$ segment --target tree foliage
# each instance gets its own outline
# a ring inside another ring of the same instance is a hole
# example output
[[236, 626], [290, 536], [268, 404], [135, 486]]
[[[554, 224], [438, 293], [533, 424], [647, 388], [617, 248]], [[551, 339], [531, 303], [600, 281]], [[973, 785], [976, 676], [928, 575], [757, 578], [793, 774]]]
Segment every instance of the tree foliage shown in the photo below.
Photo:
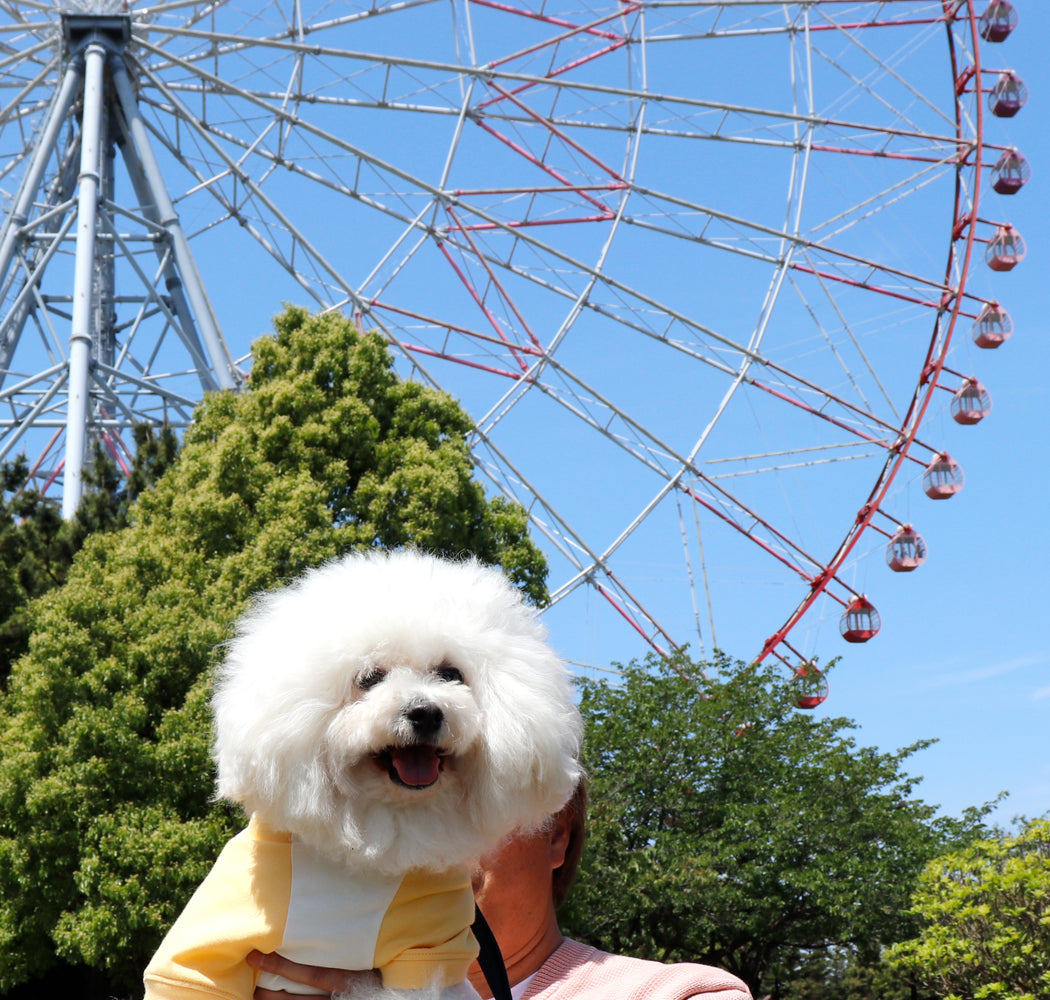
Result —
[[63, 520], [57, 500], [29, 486], [29, 465], [24, 456], [0, 466], [0, 652], [0, 683], [7, 677], [12, 663], [27, 650], [28, 629], [26, 606], [29, 601], [64, 582], [75, 555], [91, 532], [115, 530], [127, 524], [128, 511], [137, 496], [163, 473], [177, 452], [177, 440], [170, 428], [156, 428], [142, 424], [134, 429], [135, 456], [126, 476], [121, 476], [112, 457], [97, 445], [84, 477], [86, 491], [73, 520]]
[[414, 545], [443, 554], [472, 553], [501, 566], [535, 602], [544, 600], [545, 560], [528, 540], [524, 510], [489, 498], [474, 480], [467, 442], [470, 420], [450, 396], [398, 378], [380, 337], [360, 334], [346, 318], [289, 308], [275, 319], [276, 335], [256, 342], [249, 390], [211, 395], [199, 406], [178, 457], [153, 488], [140, 493], [122, 530], [89, 536], [62, 584], [29, 605], [29, 652], [14, 666], [0, 709], [0, 991], [46, 974], [57, 962], [106, 971], [108, 990], [134, 988], [142, 966], [240, 818], [211, 800], [209, 676], [233, 621], [252, 595], [352, 547]]
[[917, 781], [901, 770], [906, 760], [931, 742], [921, 741], [892, 754], [856, 745], [849, 719], [815, 717], [796, 711], [788, 685], [772, 667], [739, 663], [720, 655], [706, 668], [682, 658], [626, 666], [618, 683], [581, 681], [581, 707], [587, 723], [586, 763], [591, 779], [590, 835], [580, 880], [570, 899], [569, 931], [605, 949], [669, 961], [702, 960], [731, 970], [749, 983], [754, 995], [779, 994], [811, 956], [836, 949], [874, 960], [881, 945], [905, 937], [916, 926], [906, 912], [909, 892], [926, 861], [967, 835], [980, 818], [979, 810], [958, 821], [935, 818], [935, 808], [911, 796]]
[[983, 839], [963, 849], [932, 860], [921, 875], [913, 899], [913, 912], [924, 922], [920, 934], [891, 948], [888, 958], [896, 966], [913, 972], [940, 996], [958, 1000], [1032, 1000], [1050, 996], [1050, 818], [1029, 821], [1018, 835]]
[[935, 994], [921, 987], [911, 973], [890, 967], [883, 956], [861, 955], [855, 948], [836, 948], [803, 954], [794, 968], [785, 971], [785, 979], [775, 991], [781, 1000], [889, 1000], [938, 1000]]

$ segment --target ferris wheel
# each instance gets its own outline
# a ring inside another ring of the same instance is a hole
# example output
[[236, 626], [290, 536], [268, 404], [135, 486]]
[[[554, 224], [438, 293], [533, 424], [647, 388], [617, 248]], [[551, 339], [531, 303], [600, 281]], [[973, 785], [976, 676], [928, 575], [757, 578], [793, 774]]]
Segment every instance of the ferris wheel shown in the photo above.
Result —
[[[241, 0], [129, 2], [0, 0], [0, 191], [5, 219], [0, 244], [0, 460], [25, 449], [38, 485], [63, 488], [67, 512], [74, 507], [91, 439], [125, 461], [129, 427], [143, 420], [185, 427], [203, 390], [239, 386], [249, 344], [284, 300], [344, 312], [387, 337], [404, 373], [456, 395], [474, 418], [473, 456], [490, 489], [522, 503], [551, 565], [552, 614], [572, 614], [641, 647], [712, 649], [728, 634], [819, 684], [808, 624], [832, 610], [847, 641], [866, 641], [880, 626], [857, 564], [876, 538], [892, 570], [912, 570], [925, 559], [920, 504], [952, 496], [963, 484], [952, 441], [992, 405], [973, 368], [1012, 331], [992, 282], [974, 289], [973, 270], [1007, 271], [1024, 257], [1023, 237], [1003, 217], [1029, 170], [1020, 152], [985, 140], [986, 119], [1012, 117], [1025, 101], [1024, 82], [994, 59], [1018, 18], [1006, 0], [795, 0]], [[947, 412], [955, 423], [927, 439], [928, 416]]]

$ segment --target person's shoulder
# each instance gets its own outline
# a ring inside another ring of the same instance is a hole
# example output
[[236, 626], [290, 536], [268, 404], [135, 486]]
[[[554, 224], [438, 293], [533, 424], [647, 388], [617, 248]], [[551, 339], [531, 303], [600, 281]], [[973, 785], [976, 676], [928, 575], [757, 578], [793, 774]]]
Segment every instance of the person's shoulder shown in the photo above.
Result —
[[684, 1000], [699, 996], [706, 1000], [752, 1000], [744, 982], [728, 972], [709, 966], [692, 963], [667, 964], [607, 953], [567, 938], [537, 972], [524, 996], [530, 1000], [593, 1000]]

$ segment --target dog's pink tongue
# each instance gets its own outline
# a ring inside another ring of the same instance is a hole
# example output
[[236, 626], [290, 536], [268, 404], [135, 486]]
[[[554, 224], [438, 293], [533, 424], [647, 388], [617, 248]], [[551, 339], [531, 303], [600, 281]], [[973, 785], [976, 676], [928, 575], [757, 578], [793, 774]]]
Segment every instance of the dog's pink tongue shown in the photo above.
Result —
[[440, 769], [440, 758], [432, 747], [405, 747], [391, 750], [391, 760], [399, 778], [406, 786], [423, 787], [433, 784], [438, 778]]

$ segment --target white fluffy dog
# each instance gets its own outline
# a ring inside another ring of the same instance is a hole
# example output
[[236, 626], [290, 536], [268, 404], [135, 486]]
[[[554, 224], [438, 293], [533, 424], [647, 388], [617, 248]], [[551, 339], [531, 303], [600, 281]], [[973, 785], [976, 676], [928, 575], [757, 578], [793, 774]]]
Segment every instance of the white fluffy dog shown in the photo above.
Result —
[[403, 552], [352, 554], [308, 573], [289, 587], [261, 598], [241, 622], [217, 679], [214, 701], [219, 794], [243, 805], [252, 816], [250, 826], [227, 845], [214, 869], [169, 933], [146, 973], [147, 997], [170, 998], [201, 994], [250, 1000], [255, 976], [243, 959], [254, 948], [315, 965], [380, 970], [384, 989], [432, 988], [442, 995], [473, 995], [462, 979], [477, 949], [468, 928], [474, 917], [469, 870], [476, 859], [516, 828], [537, 826], [563, 805], [579, 780], [580, 722], [567, 672], [548, 645], [537, 617], [500, 572], [473, 561], [455, 562]]

